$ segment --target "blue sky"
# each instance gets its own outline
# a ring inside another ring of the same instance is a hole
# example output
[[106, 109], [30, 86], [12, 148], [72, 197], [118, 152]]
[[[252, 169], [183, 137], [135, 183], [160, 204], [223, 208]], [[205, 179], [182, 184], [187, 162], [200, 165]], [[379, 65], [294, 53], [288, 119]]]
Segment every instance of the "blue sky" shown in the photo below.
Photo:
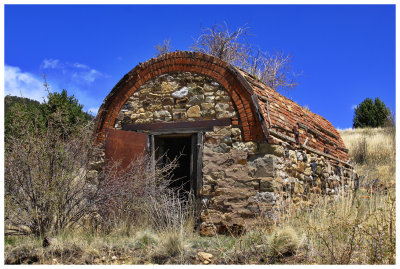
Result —
[[21, 95], [41, 101], [46, 94], [43, 89], [41, 76], [44, 72], [53, 91], [67, 90], [69, 94], [74, 94], [86, 110], [97, 111], [103, 100], [117, 82], [136, 65], [153, 57], [155, 53], [154, 46], [169, 38], [174, 50], [188, 50], [201, 32], [201, 28], [225, 22], [233, 29], [246, 23], [252, 33], [249, 42], [263, 50], [281, 50], [293, 56], [292, 65], [295, 71], [302, 74], [297, 87], [284, 95], [326, 118], [337, 128], [351, 128], [354, 107], [368, 97], [372, 98], [379, 97], [391, 110], [395, 110], [395, 5], [390, 5], [5, 5], [4, 43], [5, 47], [5, 94]]

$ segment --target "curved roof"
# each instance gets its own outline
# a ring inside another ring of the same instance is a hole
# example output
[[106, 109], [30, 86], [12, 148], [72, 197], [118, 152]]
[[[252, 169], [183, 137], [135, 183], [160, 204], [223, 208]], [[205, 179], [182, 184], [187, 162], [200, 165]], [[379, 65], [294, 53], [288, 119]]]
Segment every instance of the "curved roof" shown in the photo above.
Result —
[[274, 137], [287, 142], [297, 144], [306, 149], [342, 162], [347, 162], [349, 157], [348, 152], [339, 134], [329, 121], [320, 116], [309, 111], [260, 82], [255, 78], [218, 58], [206, 54], [195, 52], [186, 52], [180, 51], [166, 54], [139, 64], [121, 79], [105, 99], [97, 115], [95, 129], [98, 141], [103, 141], [105, 137], [105, 129], [114, 128], [114, 124], [119, 111], [128, 98], [142, 85], [147, 81], [162, 74], [177, 72], [192, 72], [209, 76], [221, 84], [229, 93], [238, 112], [238, 118], [232, 119], [233, 124], [239, 124], [242, 128], [244, 141], [258, 141], [268, 139], [274, 142]]
[[291, 141], [296, 141], [296, 137], [295, 132], [298, 132], [298, 142], [303, 145], [308, 150], [313, 150], [322, 155], [328, 155], [342, 161], [347, 162], [349, 158], [348, 152], [340, 135], [330, 122], [321, 116], [312, 112], [308, 108], [304, 108], [298, 104], [287, 98], [260, 82], [250, 75], [242, 71], [239, 71], [251, 85], [254, 92], [259, 97], [258, 101], [271, 135], [275, 135], [284, 140], [289, 140], [283, 136], [289, 136]]

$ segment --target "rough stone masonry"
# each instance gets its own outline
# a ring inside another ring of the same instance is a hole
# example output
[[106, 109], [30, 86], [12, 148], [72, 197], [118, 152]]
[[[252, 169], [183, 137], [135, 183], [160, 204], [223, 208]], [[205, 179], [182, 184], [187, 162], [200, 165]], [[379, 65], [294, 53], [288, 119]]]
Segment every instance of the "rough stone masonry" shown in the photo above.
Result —
[[[123, 129], [125, 125], [164, 122], [184, 122], [230, 118], [233, 124], [226, 126], [214, 126], [211, 131], [204, 132], [204, 140], [202, 162], [202, 185], [200, 196], [203, 206], [201, 214], [200, 234], [211, 237], [217, 233], [239, 233], [262, 220], [279, 221], [281, 211], [290, 206], [306, 206], [312, 204], [315, 199], [322, 195], [334, 195], [351, 186], [352, 180], [356, 175], [348, 159], [348, 155], [340, 136], [328, 121], [302, 108], [298, 105], [261, 84], [256, 79], [238, 70], [230, 74], [232, 67], [221, 61], [208, 55], [180, 52], [168, 54], [137, 67], [125, 76], [125, 82], [120, 82], [105, 101], [97, 118], [97, 133], [100, 142], [104, 140], [104, 127], [108, 124], [108, 128]], [[233, 91], [230, 87], [240, 83], [253, 86], [253, 100], [237, 90]], [[226, 83], [221, 77], [227, 77], [230, 82]], [[150, 70], [148, 77], [142, 70]], [[257, 114], [261, 122], [256, 126]], [[228, 76], [238, 77], [237, 82]], [[102, 161], [95, 168], [101, 169]], [[254, 105], [250, 110], [248, 103]], [[120, 91], [123, 97], [117, 97]], [[265, 136], [259, 134], [264, 130]], [[201, 69], [195, 68], [197, 64]]]

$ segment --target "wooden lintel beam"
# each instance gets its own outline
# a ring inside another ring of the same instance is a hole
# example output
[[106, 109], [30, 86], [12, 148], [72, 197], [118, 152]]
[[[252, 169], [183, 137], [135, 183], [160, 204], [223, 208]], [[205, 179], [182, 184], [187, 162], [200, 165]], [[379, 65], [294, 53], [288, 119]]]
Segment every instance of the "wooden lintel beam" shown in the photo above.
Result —
[[214, 126], [229, 126], [232, 122], [230, 118], [224, 118], [226, 119], [206, 120], [193, 121], [171, 122], [148, 123], [138, 124], [124, 125], [122, 129], [126, 131], [152, 131], [175, 130], [193, 130], [208, 129]]

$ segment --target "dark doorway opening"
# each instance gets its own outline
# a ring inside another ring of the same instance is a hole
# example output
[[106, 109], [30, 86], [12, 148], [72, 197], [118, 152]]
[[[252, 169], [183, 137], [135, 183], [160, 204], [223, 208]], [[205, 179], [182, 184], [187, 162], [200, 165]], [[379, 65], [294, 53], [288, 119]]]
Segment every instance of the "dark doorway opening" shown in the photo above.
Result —
[[188, 134], [189, 135], [163, 135], [155, 136], [154, 142], [155, 142], [156, 155], [156, 159], [160, 161], [159, 165], [163, 165], [168, 162], [178, 157], [178, 164], [176, 168], [172, 171], [172, 179], [169, 185], [170, 188], [176, 191], [179, 196], [184, 199], [187, 199], [189, 194], [192, 190], [192, 172], [193, 168], [192, 155], [193, 155], [192, 148], [192, 135]]

